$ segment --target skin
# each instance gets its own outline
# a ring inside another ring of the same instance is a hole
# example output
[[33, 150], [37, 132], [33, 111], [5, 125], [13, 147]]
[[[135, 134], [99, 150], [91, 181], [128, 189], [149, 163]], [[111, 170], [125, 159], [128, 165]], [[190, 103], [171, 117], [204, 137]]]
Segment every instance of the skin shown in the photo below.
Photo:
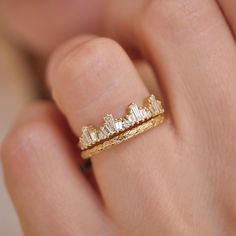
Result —
[[[96, 21], [99, 29], [103, 25], [99, 32], [116, 40], [129, 51], [137, 51], [142, 63], [148, 61], [153, 71], [140, 69], [143, 73], [138, 73], [141, 65], [132, 61], [122, 47], [114, 40], [91, 35], [77, 37], [59, 47], [53, 54], [47, 67], [48, 83], [55, 103], [43, 102], [34, 105], [22, 116], [6, 139], [2, 147], [2, 152], [6, 183], [20, 218], [25, 235], [42, 236], [63, 235], [138, 235], [236, 235], [236, 170], [236, 106], [235, 102], [236, 84], [236, 52], [235, 44], [236, 20], [235, 15], [236, 3], [232, 0], [216, 2], [212, 0], [150, 1], [138, 0], [134, 2], [128, 1], [114, 1], [104, 2], [106, 12], [105, 19]], [[104, 113], [112, 113], [116, 117], [123, 116], [125, 107], [132, 101], [140, 104], [151, 91], [163, 100], [167, 115], [165, 123], [160, 127], [113, 148], [92, 159], [93, 171], [98, 189], [78, 169], [79, 154], [74, 135], [78, 137], [82, 125], [89, 124], [100, 125]], [[31, 28], [27, 34], [18, 31], [18, 37], [25, 41], [30, 41], [33, 48], [41, 45], [45, 54], [49, 54], [64, 37], [59, 37], [55, 40], [49, 36], [50, 46], [44, 46], [46, 40], [36, 36], [38, 44], [29, 38]], [[101, 12], [100, 8], [93, 7], [93, 11]], [[79, 31], [71, 31], [67, 38]], [[5, 2], [5, 7], [15, 7]], [[62, 30], [56, 35], [64, 35]]]

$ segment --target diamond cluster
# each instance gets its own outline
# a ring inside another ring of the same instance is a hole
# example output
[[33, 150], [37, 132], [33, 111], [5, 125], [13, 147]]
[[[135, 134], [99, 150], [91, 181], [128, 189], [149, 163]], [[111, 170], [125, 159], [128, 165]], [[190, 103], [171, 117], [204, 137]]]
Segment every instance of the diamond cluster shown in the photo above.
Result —
[[128, 112], [125, 117], [116, 119], [110, 114], [105, 115], [104, 120], [104, 124], [100, 128], [96, 128], [92, 126], [86, 126], [82, 127], [82, 133], [80, 137], [79, 144], [81, 149], [83, 150], [87, 149], [95, 144], [107, 139], [110, 137], [120, 133], [136, 125], [152, 118], [160, 114], [164, 113], [164, 109], [163, 109], [160, 101], [156, 99], [154, 95], [150, 95], [145, 102], [146, 106], [142, 107], [138, 107], [135, 103], [130, 104], [128, 108]]

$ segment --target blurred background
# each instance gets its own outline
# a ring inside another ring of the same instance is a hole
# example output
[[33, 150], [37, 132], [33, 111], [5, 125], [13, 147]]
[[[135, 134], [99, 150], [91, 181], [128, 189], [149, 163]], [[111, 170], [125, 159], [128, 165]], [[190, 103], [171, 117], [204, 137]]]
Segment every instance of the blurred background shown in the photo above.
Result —
[[[23, 51], [12, 43], [7, 37], [0, 33], [0, 143], [2, 142], [3, 138], [11, 127], [19, 113], [34, 99], [39, 96], [39, 92], [35, 83], [33, 72], [28, 62], [27, 57]], [[4, 185], [3, 172], [1, 167], [0, 170], [0, 236], [20, 236], [22, 235], [20, 227], [13, 207], [5, 187]]]

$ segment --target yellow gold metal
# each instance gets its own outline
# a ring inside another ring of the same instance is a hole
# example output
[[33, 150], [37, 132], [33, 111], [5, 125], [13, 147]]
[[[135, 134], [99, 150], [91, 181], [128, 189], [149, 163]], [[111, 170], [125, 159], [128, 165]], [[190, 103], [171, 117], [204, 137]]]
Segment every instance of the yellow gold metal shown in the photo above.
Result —
[[117, 145], [121, 143], [139, 135], [153, 128], [158, 126], [164, 122], [164, 114], [162, 113], [132, 128], [121, 133], [116, 136], [109, 139], [88, 149], [82, 151], [82, 158], [86, 159], [98, 154], [103, 151], [111, 148], [112, 146]]
[[119, 118], [115, 118], [112, 114], [107, 114], [103, 117], [104, 121], [103, 125], [99, 127], [95, 127], [91, 125], [87, 125], [82, 127], [81, 132], [82, 130], [79, 140], [79, 145], [82, 151], [89, 149], [107, 140], [112, 138], [116, 135], [123, 133], [128, 130], [130, 130], [138, 125], [143, 123], [152, 118], [164, 113], [164, 110], [160, 101], [156, 99], [155, 95], [151, 95], [145, 99], [142, 107], [140, 107], [134, 103], [132, 103], [129, 105], [125, 116]]

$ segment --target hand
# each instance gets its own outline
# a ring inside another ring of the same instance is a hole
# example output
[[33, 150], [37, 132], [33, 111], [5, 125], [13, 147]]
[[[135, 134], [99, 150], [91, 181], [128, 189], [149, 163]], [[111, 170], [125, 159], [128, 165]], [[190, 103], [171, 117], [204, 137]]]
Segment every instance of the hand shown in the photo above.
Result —
[[44, 102], [32, 108], [18, 123], [6, 140], [3, 146], [3, 160], [7, 185], [27, 235], [149, 235], [235, 235], [236, 195], [235, 181], [236, 149], [234, 144], [236, 136], [236, 108], [235, 101], [236, 79], [236, 54], [234, 37], [218, 5], [212, 0], [202, 1], [149, 1], [144, 7], [124, 5], [127, 15], [115, 14], [109, 23], [116, 31], [116, 35], [122, 43], [142, 52], [142, 59], [150, 62], [155, 74], [157, 87], [149, 86], [153, 82], [143, 80], [123, 49], [116, 43], [109, 39], [86, 36], [77, 38], [62, 47], [54, 54], [48, 69], [48, 80], [55, 102], [68, 121], [73, 132], [78, 136], [82, 125], [89, 123], [99, 125], [104, 114], [109, 112], [118, 117], [123, 115], [124, 107], [132, 101], [139, 103], [152, 91], [163, 100], [167, 115], [165, 123], [160, 127], [113, 148], [92, 159], [94, 173], [99, 190], [98, 192], [78, 169], [76, 162], [78, 154], [74, 140], [55, 105]]

